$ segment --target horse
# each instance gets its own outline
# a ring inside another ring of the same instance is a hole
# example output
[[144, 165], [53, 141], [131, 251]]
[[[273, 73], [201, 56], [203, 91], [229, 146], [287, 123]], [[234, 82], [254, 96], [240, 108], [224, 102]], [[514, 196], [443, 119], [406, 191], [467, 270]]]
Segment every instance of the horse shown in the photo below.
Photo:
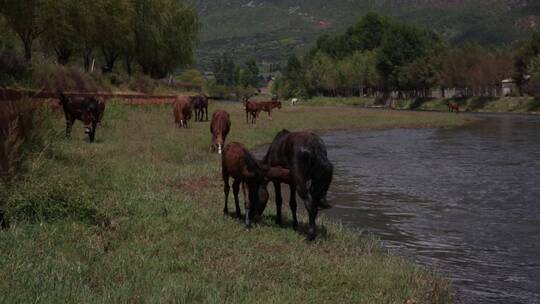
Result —
[[88, 134], [90, 142], [94, 142], [96, 130], [98, 123], [101, 123], [105, 109], [105, 102], [94, 97], [68, 97], [62, 92], [58, 90], [59, 100], [65, 115], [66, 123], [66, 137], [70, 137], [73, 125], [76, 119], [82, 121], [85, 126], [85, 133]]
[[[264, 181], [270, 168], [266, 167], [252, 155], [241, 143], [234, 142], [226, 145], [223, 151], [222, 158], [222, 176], [224, 184], [225, 204], [223, 210], [224, 214], [228, 214], [228, 198], [230, 190], [229, 181], [229, 177], [234, 178], [233, 187], [233, 192], [235, 201], [236, 215], [240, 219], [241, 213], [239, 205], [238, 196], [240, 185], [242, 185], [244, 196], [246, 200], [245, 207], [245, 227], [249, 229], [251, 226], [251, 222], [255, 216], [260, 216], [266, 205], [269, 197]], [[248, 189], [248, 194], [246, 197], [245, 185]]]
[[448, 106], [449, 112], [453, 112], [455, 109], [456, 113], [459, 113], [460, 109], [460, 105], [457, 103], [448, 103]]
[[214, 152], [217, 150], [219, 154], [222, 154], [222, 150], [227, 136], [229, 132], [231, 127], [231, 123], [230, 116], [228, 112], [221, 110], [217, 110], [219, 111], [214, 112], [210, 126], [210, 131], [212, 134], [212, 138], [211, 151]]
[[291, 101], [291, 106], [295, 106], [299, 101], [299, 99], [297, 98], [292, 98]]
[[204, 94], [200, 94], [195, 96], [191, 96], [194, 112], [195, 110], [195, 121], [203, 121], [204, 116], [206, 117], [206, 121], [208, 121], [208, 97]]
[[246, 124], [250, 123], [249, 122], [249, 116], [251, 116], [251, 124], [256, 124], [256, 120], [260, 112], [261, 111], [256, 102], [250, 101], [246, 98], [243, 100], [243, 104], [245, 108], [246, 114]]
[[264, 101], [262, 102], [257, 102], [256, 104], [259, 109], [259, 113], [261, 111], [267, 112], [269, 117], [271, 118], [272, 117], [271, 114], [272, 110], [276, 108], [281, 109], [282, 107], [282, 103], [278, 101]]
[[[310, 241], [315, 239], [317, 234], [315, 221], [319, 209], [327, 209], [332, 207], [327, 202], [326, 195], [333, 178], [333, 166], [327, 156], [327, 151], [324, 143], [320, 137], [315, 134], [306, 132], [298, 132], [292, 133], [286, 130], [283, 130], [277, 134], [269, 148], [263, 160], [264, 165], [275, 167], [281, 167], [289, 170], [288, 176], [284, 177], [269, 176], [274, 185], [276, 194], [276, 208], [277, 212], [276, 223], [281, 225], [281, 207], [282, 203], [281, 190], [281, 183], [285, 183], [290, 185], [291, 195], [290, 206], [293, 217], [293, 229], [297, 231], [298, 225], [296, 213], [296, 202], [295, 193], [297, 193], [303, 201], [309, 216], [309, 227], [307, 239]], [[311, 181], [309, 188], [306, 184]]]
[[175, 124], [176, 124], [178, 128], [188, 128], [188, 123], [191, 118], [192, 114], [192, 105], [191, 98], [186, 96], [181, 96], [183, 97], [178, 97], [175, 101], [173, 105], [173, 112], [175, 120]]

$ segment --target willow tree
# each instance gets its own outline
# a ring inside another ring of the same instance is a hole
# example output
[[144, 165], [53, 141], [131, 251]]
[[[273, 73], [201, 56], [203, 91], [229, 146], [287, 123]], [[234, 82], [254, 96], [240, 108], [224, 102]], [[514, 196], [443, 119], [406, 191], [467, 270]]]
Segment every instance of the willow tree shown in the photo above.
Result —
[[46, 25], [41, 41], [50, 49], [54, 50], [59, 64], [63, 65], [67, 64], [69, 60], [76, 50], [78, 42], [77, 39], [77, 33], [75, 30], [75, 23], [77, 22], [79, 6], [79, 0], [48, 0], [45, 3], [40, 13], [42, 21]]
[[136, 60], [141, 67], [144, 73], [156, 78], [164, 77], [179, 67], [183, 66], [192, 62], [194, 57], [194, 49], [198, 40], [200, 25], [198, 17], [194, 10], [186, 6], [175, 0], [133, 0], [135, 5], [134, 25], [135, 33]]
[[96, 0], [96, 19], [95, 19], [98, 38], [96, 40], [98, 46], [101, 50], [107, 67], [112, 70], [116, 62], [123, 53], [127, 44], [129, 46], [129, 38], [132, 31], [132, 27], [134, 15], [134, 11], [133, 6], [130, 0]]
[[6, 23], [20, 39], [24, 47], [24, 58], [30, 63], [32, 59], [32, 47], [35, 40], [43, 33], [44, 29], [43, 24], [40, 18], [39, 14], [44, 4], [44, 0], [0, 0], [0, 12], [4, 17]]

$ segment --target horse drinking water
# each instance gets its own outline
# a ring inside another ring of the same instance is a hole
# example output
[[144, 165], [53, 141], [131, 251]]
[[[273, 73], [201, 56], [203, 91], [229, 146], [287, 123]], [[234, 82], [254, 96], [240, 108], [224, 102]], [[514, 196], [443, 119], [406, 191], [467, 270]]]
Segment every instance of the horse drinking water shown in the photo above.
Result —
[[[309, 216], [309, 223], [308, 240], [314, 240], [316, 237], [316, 225], [315, 221], [319, 209], [325, 209], [330, 208], [326, 198], [327, 192], [331, 183], [333, 174], [333, 166], [328, 159], [325, 145], [321, 138], [315, 134], [306, 132], [298, 132], [292, 133], [286, 130], [284, 130], [277, 134], [269, 148], [267, 153], [263, 160], [264, 164], [274, 167], [281, 167], [289, 170], [289, 174], [281, 177], [270, 177], [274, 184], [276, 195], [277, 223], [281, 225], [281, 207], [282, 203], [281, 192], [281, 183], [288, 183], [290, 186], [291, 198], [290, 205], [293, 216], [293, 229], [297, 230], [298, 224], [296, 214], [296, 206], [295, 193], [296, 191], [303, 201]], [[310, 187], [306, 184], [311, 181]]]

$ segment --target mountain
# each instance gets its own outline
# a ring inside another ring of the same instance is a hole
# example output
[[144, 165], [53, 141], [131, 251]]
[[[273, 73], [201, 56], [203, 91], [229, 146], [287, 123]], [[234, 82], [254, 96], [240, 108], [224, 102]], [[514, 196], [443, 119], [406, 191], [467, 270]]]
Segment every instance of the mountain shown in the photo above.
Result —
[[321, 34], [338, 32], [355, 23], [358, 19], [369, 11], [373, 11], [392, 16], [397, 19], [422, 25], [431, 28], [445, 37], [451, 44], [458, 45], [468, 41], [474, 41], [487, 45], [505, 45], [528, 36], [532, 31], [540, 29], [540, 0], [348, 0], [334, 0], [330, 1], [314, 0], [186, 0], [187, 4], [193, 6], [200, 14], [202, 25], [202, 34], [198, 54], [199, 65], [206, 68], [210, 67], [212, 59], [224, 52], [232, 53], [237, 61], [241, 62], [249, 58], [255, 58], [258, 62], [271, 63], [283, 63], [289, 55], [306, 50]]

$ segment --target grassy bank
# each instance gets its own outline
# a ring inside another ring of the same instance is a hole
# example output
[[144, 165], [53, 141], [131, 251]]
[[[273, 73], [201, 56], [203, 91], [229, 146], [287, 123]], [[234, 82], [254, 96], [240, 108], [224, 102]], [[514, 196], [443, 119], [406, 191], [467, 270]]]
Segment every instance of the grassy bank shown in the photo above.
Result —
[[[196, 123], [188, 131], [173, 128], [171, 107], [165, 106], [147, 106], [133, 107], [114, 105], [107, 109], [103, 126], [98, 129], [97, 144], [86, 143], [80, 123], [75, 126], [73, 139], [68, 140], [57, 134], [45, 156], [34, 160], [14, 188], [4, 189], [12, 229], [0, 232], [0, 301], [8, 303], [48, 302], [97, 303], [139, 302], [284, 303], [296, 301], [308, 303], [345, 302], [354, 303], [405, 303], [408, 299], [418, 303], [447, 303], [453, 300], [448, 282], [436, 274], [422, 270], [408, 262], [385, 252], [372, 237], [355, 233], [324, 220], [319, 220], [321, 236], [314, 244], [305, 243], [303, 235], [293, 231], [289, 224], [282, 229], [273, 225], [274, 208], [269, 208], [263, 221], [250, 231], [245, 231], [240, 221], [222, 216], [223, 199], [219, 157], [208, 153], [209, 137], [208, 123]], [[233, 124], [229, 140], [242, 142], [251, 147], [269, 142], [280, 129], [388, 128], [397, 127], [451, 126], [463, 123], [462, 116], [443, 114], [381, 111], [327, 107], [285, 107], [270, 120], [263, 116], [257, 126], [247, 126], [239, 104], [212, 104], [210, 111], [223, 107], [232, 114]], [[63, 123], [59, 114], [54, 123], [61, 134]]]
[[[533, 113], [540, 112], [540, 101], [536, 100], [532, 97], [504, 97], [500, 98], [482, 97], [476, 97], [465, 99], [437, 99], [415, 100], [396, 100], [393, 105], [395, 109], [410, 109], [430, 111], [448, 111], [447, 103], [454, 102], [460, 103], [462, 111], [471, 112], [511, 113]], [[372, 107], [376, 104], [374, 98], [347, 97], [345, 98], [315, 97], [301, 103], [305, 105], [323, 106], [349, 106]]]

